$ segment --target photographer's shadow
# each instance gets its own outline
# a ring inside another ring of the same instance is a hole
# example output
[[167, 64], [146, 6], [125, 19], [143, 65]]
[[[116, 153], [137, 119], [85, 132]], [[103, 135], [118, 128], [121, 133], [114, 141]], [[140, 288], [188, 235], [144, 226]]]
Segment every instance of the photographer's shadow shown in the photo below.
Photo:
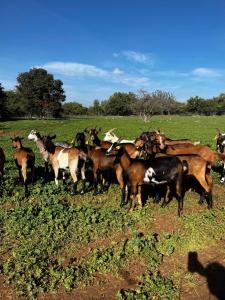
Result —
[[214, 262], [210, 263], [204, 267], [198, 259], [198, 255], [197, 252], [189, 252], [188, 255], [188, 271], [192, 273], [197, 273], [202, 276], [206, 277], [208, 286], [209, 292], [220, 300], [225, 300], [225, 267], [219, 263], [218, 262]]

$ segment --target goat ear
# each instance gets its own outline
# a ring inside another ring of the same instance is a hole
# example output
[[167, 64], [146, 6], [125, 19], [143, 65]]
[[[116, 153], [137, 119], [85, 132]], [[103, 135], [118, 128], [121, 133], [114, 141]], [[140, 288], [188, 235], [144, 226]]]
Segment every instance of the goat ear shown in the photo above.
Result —
[[88, 128], [85, 128], [84, 131], [86, 133], [88, 133]]
[[56, 138], [56, 135], [54, 135], [50, 137], [51, 140]]

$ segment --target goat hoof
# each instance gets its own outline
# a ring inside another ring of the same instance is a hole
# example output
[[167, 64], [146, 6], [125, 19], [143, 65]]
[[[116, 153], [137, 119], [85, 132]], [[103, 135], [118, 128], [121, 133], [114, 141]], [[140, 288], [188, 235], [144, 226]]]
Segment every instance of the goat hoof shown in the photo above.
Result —
[[74, 191], [69, 194], [72, 196], [74, 196], [78, 194], [78, 192]]

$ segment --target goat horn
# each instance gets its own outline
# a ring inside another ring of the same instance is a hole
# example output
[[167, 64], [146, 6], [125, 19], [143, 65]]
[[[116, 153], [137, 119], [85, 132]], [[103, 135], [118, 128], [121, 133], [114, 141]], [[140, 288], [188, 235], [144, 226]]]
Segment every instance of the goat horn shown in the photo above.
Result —
[[117, 128], [113, 128], [108, 131], [110, 133], [111, 133]]

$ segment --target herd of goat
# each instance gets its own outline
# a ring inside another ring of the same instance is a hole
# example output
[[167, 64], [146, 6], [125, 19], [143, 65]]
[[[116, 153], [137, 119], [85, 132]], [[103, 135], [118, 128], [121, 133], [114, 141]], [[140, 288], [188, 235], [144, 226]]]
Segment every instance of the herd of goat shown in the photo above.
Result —
[[[57, 136], [42, 136], [36, 130], [32, 130], [28, 136], [28, 140], [34, 140], [44, 160], [45, 166], [44, 178], [48, 178], [49, 169], [47, 163], [51, 163], [54, 173], [56, 186], [58, 184], [59, 170], [62, 169], [62, 177], [65, 181], [65, 170], [69, 169], [73, 181], [70, 195], [78, 194], [77, 185], [80, 179], [82, 183], [81, 195], [92, 189], [94, 194], [105, 191], [115, 179], [121, 189], [121, 207], [130, 200], [129, 212], [135, 208], [135, 200], [137, 200], [137, 205], [141, 207], [143, 202], [143, 190], [151, 190], [155, 202], [163, 198], [162, 207], [166, 206], [175, 196], [178, 202], [178, 216], [183, 213], [183, 200], [185, 192], [190, 189], [194, 190], [199, 193], [200, 197], [199, 203], [207, 202], [208, 208], [212, 208], [212, 188], [213, 182], [211, 172], [212, 167], [216, 164], [217, 158], [223, 161], [223, 167], [220, 180], [222, 184], [225, 180], [225, 133], [218, 131], [216, 139], [217, 151], [213, 151], [207, 146], [195, 143], [188, 139], [172, 140], [168, 138], [158, 130], [142, 132], [140, 136], [134, 140], [121, 140], [115, 134], [113, 128], [106, 133], [104, 139], [100, 140], [98, 136], [100, 129], [94, 128], [77, 133], [72, 143], [60, 142], [52, 142]], [[29, 148], [23, 147], [20, 137], [16, 136], [12, 140], [12, 145], [15, 149], [14, 158], [21, 179], [25, 188], [25, 195], [28, 195], [28, 186], [27, 169], [31, 168], [32, 182], [35, 175], [35, 153]], [[4, 151], [0, 147], [0, 180], [3, 185], [3, 179], [5, 158]], [[85, 186], [89, 182], [88, 188]]]

